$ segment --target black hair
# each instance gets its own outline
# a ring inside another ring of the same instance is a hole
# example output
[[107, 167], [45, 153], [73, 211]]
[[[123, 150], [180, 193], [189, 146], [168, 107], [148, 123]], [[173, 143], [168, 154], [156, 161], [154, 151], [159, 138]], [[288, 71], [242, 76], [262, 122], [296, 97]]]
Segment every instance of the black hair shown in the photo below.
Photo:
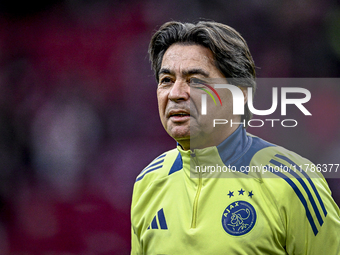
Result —
[[[201, 45], [211, 50], [214, 57], [215, 65], [228, 80], [232, 80], [231, 84], [244, 87], [252, 87], [254, 96], [256, 88], [255, 77], [256, 79], [255, 65], [246, 42], [236, 30], [227, 25], [211, 21], [201, 21], [195, 24], [191, 23], [184, 23], [173, 21], [163, 24], [157, 32], [153, 36], [150, 42], [148, 51], [151, 63], [157, 82], [159, 82], [159, 78], [158, 74], [160, 70], [163, 57], [165, 52], [172, 44], [179, 43], [188, 45], [192, 44]], [[246, 121], [246, 126], [252, 115], [246, 102], [245, 107], [245, 113], [241, 118]]]

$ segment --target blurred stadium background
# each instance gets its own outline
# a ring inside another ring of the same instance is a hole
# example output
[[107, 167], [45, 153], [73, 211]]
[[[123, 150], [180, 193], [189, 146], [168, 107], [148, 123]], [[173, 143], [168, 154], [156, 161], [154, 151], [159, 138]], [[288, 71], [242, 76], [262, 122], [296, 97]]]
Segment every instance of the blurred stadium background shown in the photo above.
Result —
[[[246, 39], [258, 69], [258, 78], [287, 77], [340, 78], [340, 0], [279, 0], [275, 1], [263, 0], [236, 1], [212, 0], [163, 1], [149, 0], [108, 1], [86, 0], [20, 1], [14, 0], [0, 2], [0, 253], [24, 255], [38, 254], [59, 255], [129, 254], [130, 244], [130, 227], [129, 214], [132, 189], [136, 176], [155, 156], [177, 145], [163, 130], [158, 117], [156, 94], [156, 84], [148, 61], [147, 48], [151, 35], [163, 23], [170, 20], [194, 22], [204, 18], [228, 24], [240, 32]], [[340, 163], [340, 86], [339, 82], [331, 82], [321, 86], [308, 87], [312, 94], [312, 98], [307, 107], [314, 117], [305, 117], [296, 112], [292, 115], [301, 120], [297, 128], [287, 130], [283, 128], [249, 128], [250, 132], [295, 151], [317, 163]], [[329, 183], [335, 199], [340, 204], [340, 179], [331, 179]], [[254, 105], [267, 101], [269, 87], [260, 87]]]

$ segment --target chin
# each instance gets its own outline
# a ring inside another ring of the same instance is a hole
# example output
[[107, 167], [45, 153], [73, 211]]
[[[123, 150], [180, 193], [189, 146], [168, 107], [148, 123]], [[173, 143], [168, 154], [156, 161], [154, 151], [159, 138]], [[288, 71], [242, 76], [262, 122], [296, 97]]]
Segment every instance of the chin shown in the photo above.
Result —
[[167, 133], [172, 137], [175, 139], [180, 138], [178, 139], [185, 138], [189, 138], [190, 140], [190, 127], [176, 126], [178, 127], [173, 127], [167, 130]]
[[171, 134], [169, 135], [177, 141], [184, 140], [190, 140], [190, 134], [181, 134], [183, 135], [179, 134]]

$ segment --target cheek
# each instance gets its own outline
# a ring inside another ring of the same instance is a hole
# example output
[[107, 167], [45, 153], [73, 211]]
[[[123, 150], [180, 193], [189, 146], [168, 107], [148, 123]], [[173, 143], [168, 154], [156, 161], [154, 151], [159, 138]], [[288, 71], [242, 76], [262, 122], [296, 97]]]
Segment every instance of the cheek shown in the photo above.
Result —
[[196, 90], [192, 89], [191, 91], [190, 89], [190, 111], [191, 115], [196, 116], [200, 115], [201, 113], [202, 98], [202, 94], [203, 94], [201, 90]]
[[167, 102], [168, 101], [167, 98], [168, 98], [166, 93], [163, 91], [159, 91], [158, 89], [157, 93], [157, 97], [159, 113], [162, 121], [163, 121], [163, 120], [165, 113]]
[[219, 94], [222, 102], [222, 106], [221, 106], [219, 101], [217, 101], [218, 99], [215, 101], [217, 102], [216, 113], [219, 113], [223, 115], [219, 116], [221, 118], [229, 118], [233, 111], [233, 98], [231, 92], [228, 90], [223, 90], [225, 91], [220, 90]]
[[164, 91], [160, 90], [157, 90], [157, 99], [159, 108], [162, 108], [160, 107], [166, 103], [164, 103], [165, 99], [165, 95]]

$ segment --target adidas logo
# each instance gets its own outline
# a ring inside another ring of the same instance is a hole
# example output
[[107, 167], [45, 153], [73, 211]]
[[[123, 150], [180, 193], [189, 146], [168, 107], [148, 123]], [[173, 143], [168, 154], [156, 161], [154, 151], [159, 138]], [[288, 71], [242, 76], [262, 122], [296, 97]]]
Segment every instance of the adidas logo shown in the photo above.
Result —
[[151, 223], [148, 228], [149, 229], [163, 229], [167, 230], [168, 229], [164, 213], [163, 209], [164, 208], [160, 209], [154, 217]]

